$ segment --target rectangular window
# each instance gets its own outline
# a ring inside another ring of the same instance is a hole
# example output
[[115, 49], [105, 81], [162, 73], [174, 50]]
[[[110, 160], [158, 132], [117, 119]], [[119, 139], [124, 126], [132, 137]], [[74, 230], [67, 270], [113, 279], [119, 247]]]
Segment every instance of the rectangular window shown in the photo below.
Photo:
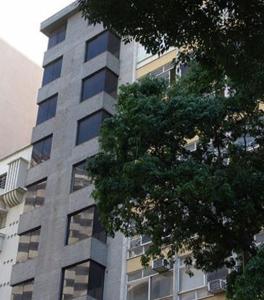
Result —
[[83, 101], [91, 97], [95, 96], [95, 95], [104, 91], [113, 97], [116, 97], [117, 93], [118, 80], [118, 76], [107, 68], [105, 68], [85, 78], [82, 83], [82, 88], [81, 101]]
[[52, 96], [38, 104], [39, 106], [38, 110], [37, 121], [36, 123], [37, 125], [42, 123], [54, 117], [56, 113], [57, 101], [58, 94]]
[[45, 161], [49, 159], [50, 157], [52, 142], [52, 135], [34, 143], [33, 146], [32, 152], [31, 167], [32, 167]]
[[148, 295], [149, 285], [148, 279], [145, 279], [128, 285], [128, 300], [144, 300], [148, 299]]
[[6, 180], [7, 176], [7, 173], [0, 175], [0, 189], [5, 189]]
[[44, 202], [46, 190], [47, 179], [45, 179], [33, 184], [32, 184], [29, 186], [27, 186], [27, 190], [25, 200], [24, 212], [27, 212], [33, 209], [40, 207], [44, 205]]
[[169, 296], [172, 296], [173, 292], [173, 272], [167, 272], [165, 273], [159, 274], [152, 277], [151, 278], [151, 300], [162, 299], [167, 300]]
[[86, 42], [85, 61], [87, 61], [106, 51], [108, 51], [118, 58], [119, 58], [120, 46], [120, 38], [119, 38], [114, 34], [108, 31], [106, 31], [94, 37]]
[[44, 67], [44, 71], [42, 84], [43, 86], [56, 79], [60, 77], [61, 73], [62, 63], [62, 57], [59, 58], [45, 66]]
[[30, 280], [13, 286], [12, 292], [12, 296], [11, 300], [31, 300], [32, 298], [33, 288], [34, 280]]
[[66, 24], [64, 24], [53, 32], [49, 37], [48, 48], [49, 49], [60, 43], [65, 40], [66, 32]]
[[99, 218], [97, 210], [95, 206], [92, 206], [69, 216], [68, 223], [68, 231], [67, 244], [73, 244], [87, 238], [93, 237], [105, 243], [106, 241], [106, 233], [99, 221]]
[[80, 120], [78, 122], [77, 134], [76, 145], [78, 145], [91, 139], [99, 135], [101, 126], [104, 120], [105, 119], [111, 116], [110, 114], [103, 110], [101, 110]]
[[85, 261], [87, 262], [80, 263], [73, 266], [67, 267], [63, 270], [63, 282], [61, 300], [69, 300], [85, 296], [89, 296], [96, 300], [102, 300], [103, 298], [104, 275], [105, 269], [104, 267], [92, 261]]
[[87, 173], [86, 168], [87, 159], [83, 161], [78, 163], [74, 165], [73, 166], [72, 173], [71, 188], [71, 192], [73, 192], [85, 187], [89, 185], [90, 184], [90, 180]]
[[38, 256], [38, 250], [40, 234], [40, 227], [36, 229], [32, 230], [22, 234], [20, 236], [18, 251], [17, 261], [19, 262], [23, 262], [29, 259], [30, 259], [34, 258]]

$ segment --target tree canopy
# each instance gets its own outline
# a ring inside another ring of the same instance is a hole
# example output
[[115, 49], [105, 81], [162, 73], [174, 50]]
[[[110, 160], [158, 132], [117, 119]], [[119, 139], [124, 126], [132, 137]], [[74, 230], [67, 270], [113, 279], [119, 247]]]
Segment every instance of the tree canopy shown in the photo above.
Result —
[[[88, 171], [95, 184], [94, 196], [100, 209], [102, 221], [111, 235], [120, 230], [126, 235], [147, 234], [152, 238], [152, 244], [144, 259], [144, 264], [152, 257], [160, 255], [162, 247], [170, 249], [168, 257], [183, 249], [191, 251], [197, 267], [207, 271], [234, 263], [228, 259], [233, 252], [243, 253], [247, 260], [255, 254], [254, 235], [260, 231], [264, 224], [264, 197], [263, 193], [264, 175], [263, 112], [259, 107], [261, 102], [253, 90], [247, 90], [244, 85], [237, 85], [227, 79], [224, 72], [214, 73], [194, 62], [186, 76], [178, 80], [171, 88], [162, 80], [147, 77], [138, 82], [121, 87], [118, 99], [117, 112], [114, 116], [106, 120], [102, 127], [100, 140], [101, 150], [95, 157], [89, 159]], [[196, 140], [196, 145], [191, 149], [188, 143]]]
[[151, 53], [161, 53], [172, 47], [178, 48], [181, 54], [180, 60], [185, 60], [193, 57], [202, 63], [214, 68], [223, 67], [227, 75], [246, 84], [248, 81], [252, 84], [258, 85], [262, 94], [263, 76], [258, 77], [264, 71], [264, 2], [259, 0], [160, 0], [79, 0], [79, 6], [83, 14], [92, 23], [102, 22], [106, 28], [113, 30], [126, 41], [134, 40], [141, 43]]
[[262, 247], [255, 256], [251, 258], [247, 264], [243, 273], [236, 272], [232, 274], [229, 280], [229, 286], [227, 294], [229, 300], [247, 300], [249, 299], [264, 300], [264, 248]]

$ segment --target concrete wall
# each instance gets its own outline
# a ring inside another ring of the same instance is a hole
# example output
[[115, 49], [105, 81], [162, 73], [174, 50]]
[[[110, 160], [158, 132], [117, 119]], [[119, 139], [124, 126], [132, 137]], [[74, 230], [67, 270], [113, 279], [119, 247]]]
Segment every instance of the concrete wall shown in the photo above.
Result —
[[41, 68], [13, 48], [4, 41], [0, 39], [0, 108], [1, 106], [0, 113], [0, 159], [26, 146], [30, 143], [31, 130], [35, 123], [36, 117], [36, 111], [37, 107], [35, 101], [42, 74]]

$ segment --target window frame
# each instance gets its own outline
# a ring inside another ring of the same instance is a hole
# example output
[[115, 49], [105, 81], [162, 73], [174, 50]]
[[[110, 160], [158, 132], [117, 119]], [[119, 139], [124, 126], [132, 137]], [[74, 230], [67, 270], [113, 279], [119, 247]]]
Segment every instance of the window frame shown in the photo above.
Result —
[[[47, 48], [48, 50], [53, 48], [64, 41], [66, 39], [67, 27], [67, 20], [66, 22], [57, 27], [50, 35], [49, 37], [48, 44]], [[53, 44], [51, 42], [50, 38], [54, 36], [53, 35], [57, 33], [61, 33], [62, 32], [64, 33], [64, 37], [58, 41], [56, 40], [57, 41]], [[60, 30], [65, 29], [62, 31]], [[50, 45], [51, 43], [52, 45]]]
[[[69, 265], [66, 266], [61, 269], [61, 273], [60, 288], [60, 295], [59, 299], [62, 300], [63, 298], [63, 293], [65, 276], [65, 272], [66, 270], [82, 264], [88, 262], [90, 263], [89, 268], [88, 280], [87, 285], [87, 294], [84, 296], [81, 297], [89, 296], [88, 292], [89, 290], [89, 286], [90, 270], [91, 264], [95, 264], [103, 268], [104, 270], [103, 282], [102, 293], [102, 299], [99, 300], [103, 300], [103, 296], [105, 281], [105, 276], [106, 266], [104, 266], [97, 262], [91, 259], [85, 259], [73, 264]], [[71, 299], [74, 300], [75, 298]]]
[[[33, 297], [34, 287], [34, 277], [29, 279], [28, 279], [24, 281], [18, 283], [12, 286], [11, 295], [11, 299], [13, 300], [13, 288], [17, 286], [22, 285], [29, 283], [33, 282], [32, 283], [32, 295]], [[24, 286], [23, 289], [24, 291]]]
[[[24, 213], [27, 213], [28, 212], [44, 206], [44, 203], [42, 206], [36, 207], [34, 204], [34, 207], [32, 209], [25, 211], [26, 205], [28, 188], [29, 188], [35, 185], [46, 182], [45, 189], [45, 193], [46, 191], [47, 184], [48, 178], [49, 177], [45, 177], [37, 181], [27, 185], [26, 188], [27, 189], [24, 202]], [[43, 202], [44, 201], [45, 202], [46, 195], [45, 194]]]
[[[38, 103], [38, 111], [36, 121], [36, 126], [41, 124], [55, 117], [56, 116], [57, 106], [58, 97], [58, 93], [56, 93]], [[49, 101], [53, 100], [54, 98], [55, 106], [55, 110], [54, 115], [51, 115], [53, 116], [47, 118], [43, 121], [39, 121], [38, 118], [39, 120], [39, 113], [41, 105], [47, 103]]]
[[[119, 75], [106, 66], [102, 68], [83, 78], [82, 79], [80, 98], [80, 103], [81, 103], [88, 100], [93, 97], [103, 92], [104, 92], [113, 97], [114, 98], [116, 97], [118, 90], [118, 85]], [[84, 83], [87, 79], [88, 80], [104, 70], [105, 72], [105, 76], [103, 84], [103, 89], [96, 93], [91, 96], [84, 98]], [[116, 95], [113, 96], [106, 91], [106, 77], [108, 72], [115, 76], [116, 78]]]
[[[94, 236], [94, 222], [97, 221], [98, 223], [98, 209], [95, 204], [93, 204], [91, 205], [86, 207], [79, 210], [73, 212], [67, 215], [67, 222], [65, 238], [65, 243], [64, 241], [65, 246], [68, 246], [76, 244], [81, 241], [86, 239], [93, 238], [98, 240], [105, 244], [106, 244], [107, 238], [107, 234], [105, 231], [105, 239], [104, 241], [100, 240], [95, 237]], [[86, 210], [91, 209], [89, 208], [93, 208], [94, 209], [93, 214], [92, 234], [90, 237], [87, 237], [78, 241], [74, 243], [69, 243], [70, 230], [71, 218], [72, 217]], [[96, 215], [97, 213], [97, 217]]]
[[[53, 140], [53, 134], [51, 134], [49, 135], [44, 137], [39, 140], [38, 140], [33, 143], [32, 144], [32, 150], [30, 166], [31, 168], [36, 166], [46, 161], [50, 160], [52, 148]], [[43, 141], [47, 140], [50, 139], [51, 139], [51, 142], [49, 155], [48, 159], [42, 160], [41, 161], [41, 162], [34, 164], [33, 163], [33, 156], [34, 146], [39, 143]]]
[[88, 119], [93, 116], [99, 113], [100, 112], [107, 114], [108, 116], [103, 118], [103, 120], [101, 120], [99, 131], [100, 132], [102, 124], [105, 119], [109, 117], [110, 117], [114, 116], [106, 110], [107, 109], [102, 108], [98, 110], [78, 120], [77, 121], [76, 135], [75, 142], [75, 146], [78, 146], [95, 138], [98, 138], [99, 134], [92, 137], [84, 141], [80, 142], [78, 142], [79, 140], [79, 133], [80, 123], [86, 119]]
[[0, 175], [0, 189], [3, 189], [4, 190], [6, 186], [7, 174], [7, 172], [6, 172]]
[[[63, 57], [62, 55], [57, 58], [53, 60], [47, 64], [43, 66], [44, 72], [43, 70], [42, 86], [43, 87], [52, 82], [61, 77], [62, 68], [63, 62]], [[44, 80], [45, 78], [45, 73], [47, 69], [46, 68], [60, 61], [61, 61], [61, 63], [59, 75], [58, 77], [54, 77], [54, 79], [52, 76], [52, 79]]]

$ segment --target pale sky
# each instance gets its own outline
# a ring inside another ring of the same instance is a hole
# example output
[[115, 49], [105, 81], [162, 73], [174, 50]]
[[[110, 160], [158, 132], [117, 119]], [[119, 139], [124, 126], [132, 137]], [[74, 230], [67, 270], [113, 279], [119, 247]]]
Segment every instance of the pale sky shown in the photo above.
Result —
[[75, 1], [72, 0], [0, 0], [0, 37], [36, 63], [42, 65], [43, 52], [47, 49], [47, 37], [39, 31], [40, 25], [41, 22], [66, 6]]

